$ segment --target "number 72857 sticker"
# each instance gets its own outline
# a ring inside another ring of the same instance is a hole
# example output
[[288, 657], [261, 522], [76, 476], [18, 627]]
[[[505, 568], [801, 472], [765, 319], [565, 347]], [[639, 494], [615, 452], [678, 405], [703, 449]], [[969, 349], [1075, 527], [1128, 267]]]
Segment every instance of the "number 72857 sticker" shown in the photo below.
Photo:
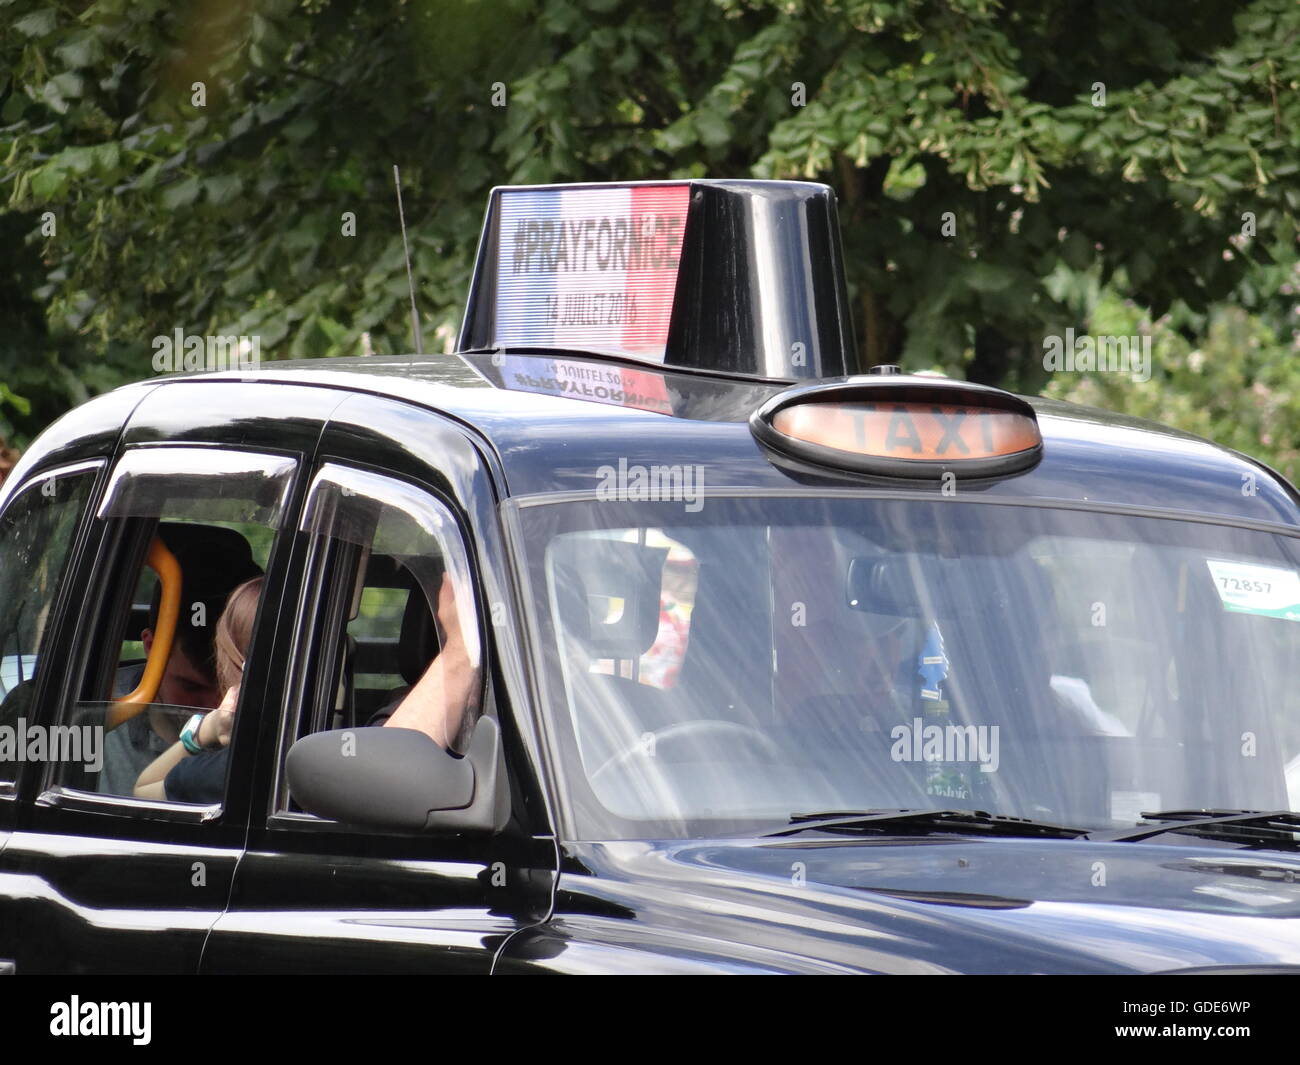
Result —
[[1221, 560], [1207, 559], [1206, 563], [1225, 610], [1295, 620], [1300, 620], [1300, 574], [1293, 570]]

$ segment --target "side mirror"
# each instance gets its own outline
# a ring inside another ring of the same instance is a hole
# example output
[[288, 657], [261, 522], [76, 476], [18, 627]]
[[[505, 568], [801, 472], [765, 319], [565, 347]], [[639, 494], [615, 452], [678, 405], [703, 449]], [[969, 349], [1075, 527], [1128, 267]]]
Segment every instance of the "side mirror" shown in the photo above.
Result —
[[369, 727], [321, 732], [304, 737], [292, 745], [285, 763], [291, 795], [306, 812], [341, 822], [395, 831], [424, 832], [437, 830], [499, 832], [509, 819], [509, 795], [498, 723], [486, 715], [476, 722], [468, 751], [462, 759], [449, 754], [421, 731], [389, 727]]

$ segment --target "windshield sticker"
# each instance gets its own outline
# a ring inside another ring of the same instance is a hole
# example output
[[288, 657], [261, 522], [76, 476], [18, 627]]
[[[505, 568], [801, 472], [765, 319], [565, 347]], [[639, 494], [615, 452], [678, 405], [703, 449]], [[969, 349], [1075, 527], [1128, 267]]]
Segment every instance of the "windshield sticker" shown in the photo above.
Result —
[[1206, 562], [1225, 610], [1300, 621], [1300, 575], [1293, 570], [1207, 558]]

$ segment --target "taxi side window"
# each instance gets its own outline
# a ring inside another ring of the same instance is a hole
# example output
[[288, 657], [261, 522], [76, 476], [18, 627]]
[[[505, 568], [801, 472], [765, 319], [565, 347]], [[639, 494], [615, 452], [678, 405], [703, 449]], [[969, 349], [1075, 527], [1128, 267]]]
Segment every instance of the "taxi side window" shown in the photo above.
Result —
[[[69, 733], [95, 733], [102, 738], [86, 758], [59, 763], [51, 781], [66, 790], [137, 799], [210, 806], [223, 801], [244, 662], [251, 649], [262, 598], [262, 585], [296, 465], [290, 458], [206, 448], [150, 447], [127, 452], [113, 470], [97, 517], [105, 523], [105, 551], [96, 584], [88, 596], [81, 652], [75, 662], [74, 688], [61, 722]], [[210, 715], [205, 738], [182, 742], [182, 732], [196, 714]]]
[[[11, 500], [0, 520], [0, 728], [18, 730], [30, 707], [38, 674], [47, 667], [41, 653], [79, 524], [101, 463], [95, 462], [53, 471], [30, 482]], [[21, 754], [16, 751], [0, 754], [0, 782], [14, 782]]]
[[[288, 794], [282, 763], [289, 747], [303, 735], [324, 730], [382, 726], [421, 727], [455, 753], [464, 754], [481, 710], [480, 619], [464, 538], [450, 509], [435, 497], [411, 484], [366, 471], [329, 463], [319, 471], [309, 491], [300, 528], [312, 536], [291, 688], [295, 693], [282, 740], [277, 810], [301, 813]], [[426, 699], [423, 707], [438, 719], [411, 717], [433, 676], [440, 655], [451, 672], [447, 689], [462, 685], [456, 698], [435, 707]]]

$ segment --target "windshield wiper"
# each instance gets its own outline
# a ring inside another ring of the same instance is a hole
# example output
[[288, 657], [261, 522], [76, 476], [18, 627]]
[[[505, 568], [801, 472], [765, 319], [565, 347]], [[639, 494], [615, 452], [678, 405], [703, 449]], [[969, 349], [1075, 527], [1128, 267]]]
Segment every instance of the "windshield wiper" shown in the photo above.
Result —
[[1297, 835], [1300, 831], [1300, 813], [1286, 810], [1275, 811], [1203, 809], [1143, 812], [1139, 815], [1146, 820], [1167, 822], [1159, 825], [1122, 830], [1117, 833], [1091, 833], [1088, 838], [1093, 841], [1104, 842], [1139, 841], [1170, 832], [1187, 831], [1228, 840], [1284, 844], [1292, 850], [1300, 847]]
[[1138, 841], [1170, 832], [1188, 831], [1225, 840], [1260, 843], [1300, 850], [1300, 813], [1293, 811], [1264, 811], [1213, 809], [1142, 812], [1141, 817], [1166, 823], [1109, 833], [975, 810], [943, 809], [875, 809], [859, 811], [835, 811], [791, 815], [789, 826], [759, 834], [763, 838], [790, 836], [806, 831], [861, 833], [901, 829], [919, 834], [939, 833], [1056, 838], [1081, 838], [1093, 842]]
[[810, 830], [857, 832], [883, 831], [900, 828], [924, 834], [943, 832], [974, 835], [1033, 836], [1056, 838], [1076, 838], [1088, 834], [1086, 829], [973, 810], [943, 809], [897, 809], [891, 810], [837, 811], [791, 815], [789, 826], [760, 834], [763, 838], [787, 836]]

